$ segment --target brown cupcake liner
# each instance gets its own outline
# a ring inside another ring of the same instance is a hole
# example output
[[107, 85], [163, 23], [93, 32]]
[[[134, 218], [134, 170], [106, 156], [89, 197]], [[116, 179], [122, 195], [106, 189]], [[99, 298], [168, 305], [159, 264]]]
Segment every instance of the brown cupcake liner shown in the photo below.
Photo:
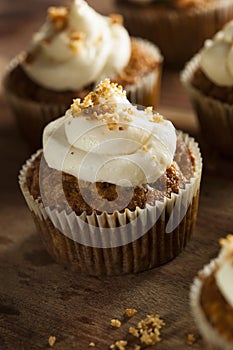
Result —
[[179, 137], [183, 138], [187, 145], [191, 149], [196, 160], [196, 169], [194, 175], [184, 189], [180, 189], [179, 194], [172, 194], [171, 198], [166, 198], [162, 201], [157, 201], [154, 207], [149, 205], [144, 209], [137, 208], [133, 213], [127, 209], [122, 213], [116, 212], [109, 214], [105, 212], [100, 215], [95, 213], [88, 215], [84, 212], [81, 216], [77, 216], [74, 212], [68, 213], [44, 206], [42, 200], [34, 200], [30, 194], [26, 182], [26, 174], [37, 154], [33, 156], [23, 167], [20, 173], [19, 180], [20, 186], [38, 228], [48, 251], [57, 262], [70, 267], [82, 273], [93, 275], [112, 275], [138, 272], [162, 265], [175, 257], [184, 249], [192, 234], [196, 219], [202, 166], [202, 160], [198, 146], [192, 138], [180, 132]]
[[124, 24], [131, 35], [143, 37], [155, 43], [160, 49], [165, 58], [165, 64], [174, 68], [180, 68], [202, 47], [204, 40], [213, 36], [217, 31], [221, 29], [224, 24], [233, 18], [233, 3], [231, 0], [227, 1], [212, 1], [211, 3], [186, 9], [177, 9], [161, 8], [162, 5], [149, 4], [144, 6], [128, 4], [123, 1], [117, 1], [116, 9], [124, 15]]
[[204, 141], [210, 149], [214, 149], [227, 157], [233, 157], [233, 105], [227, 104], [205, 95], [199, 90], [192, 86], [193, 75], [199, 66], [200, 56], [198, 53], [186, 66], [181, 75], [181, 80], [189, 95], [194, 109], [197, 115], [199, 121], [201, 133]]
[[194, 280], [190, 290], [190, 302], [191, 310], [197, 326], [200, 332], [208, 345], [210, 349], [217, 350], [233, 350], [233, 343], [228, 342], [224, 337], [220, 335], [218, 331], [209, 323], [204, 313], [200, 304], [200, 297], [202, 289], [203, 284], [203, 280], [211, 274], [216, 269], [218, 262], [218, 258], [213, 260], [201, 270], [198, 275], [202, 277], [196, 277]]
[[69, 105], [58, 104], [54, 104], [42, 103], [31, 100], [18, 95], [7, 86], [10, 73], [13, 70], [24, 60], [25, 54], [24, 52], [17, 56], [12, 60], [7, 68], [3, 81], [3, 85], [7, 101], [13, 112], [18, 128], [23, 139], [29, 144], [30, 148], [34, 151], [41, 145], [42, 135], [43, 128], [51, 121], [63, 115], [69, 106]]
[[[25, 53], [21, 53], [11, 61], [7, 69], [3, 80], [3, 84], [7, 100], [13, 112], [20, 132], [23, 138], [29, 145], [33, 152], [37, 149], [41, 147], [42, 133], [45, 126], [51, 121], [63, 115], [70, 106], [71, 101], [67, 104], [55, 103], [45, 103], [33, 101], [22, 97], [10, 89], [7, 82], [10, 76], [10, 72], [16, 68], [24, 59]], [[141, 79], [134, 84], [126, 86], [127, 97], [133, 103], [145, 106], [150, 105], [156, 107], [158, 102], [160, 87], [162, 68], [162, 62], [163, 60], [156, 46], [145, 40], [139, 39], [135, 39], [142, 43], [147, 51], [151, 53], [158, 61], [158, 65], [155, 70], [141, 78]]]

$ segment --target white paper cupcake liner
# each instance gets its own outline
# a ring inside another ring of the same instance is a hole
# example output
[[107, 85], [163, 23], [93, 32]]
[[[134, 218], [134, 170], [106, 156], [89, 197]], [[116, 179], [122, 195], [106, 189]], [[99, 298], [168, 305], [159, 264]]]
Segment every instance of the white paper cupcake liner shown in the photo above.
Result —
[[233, 106], [204, 95], [204, 94], [194, 87], [191, 84], [194, 72], [199, 68], [200, 56], [198, 53], [186, 66], [181, 75], [181, 80], [189, 95], [194, 109], [198, 117], [202, 136], [208, 146], [226, 156], [233, 157]]
[[166, 198], [162, 201], [157, 201], [154, 206], [147, 205], [145, 209], [136, 208], [133, 212], [127, 209], [123, 213], [117, 212], [111, 214], [103, 213], [99, 215], [95, 213], [88, 215], [84, 212], [79, 216], [72, 212], [60, 211], [44, 206], [42, 200], [34, 200], [30, 193], [26, 183], [26, 173], [39, 153], [34, 154], [22, 168], [19, 178], [19, 183], [24, 196], [36, 222], [39, 227], [48, 250], [57, 261], [74, 268], [82, 272], [94, 275], [109, 274], [119, 274], [142, 271], [163, 264], [177, 256], [185, 247], [191, 236], [195, 223], [198, 204], [199, 191], [202, 168], [202, 160], [198, 146], [192, 138], [180, 132], [178, 136], [182, 138], [195, 157], [195, 173], [184, 189], [180, 189], [178, 194], [172, 193], [171, 198]]
[[197, 326], [199, 330], [206, 342], [210, 345], [212, 350], [233, 350], [233, 342], [230, 343], [214, 329], [208, 321], [204, 313], [200, 304], [200, 297], [202, 289], [203, 283], [203, 279], [211, 274], [216, 268], [218, 263], [218, 259], [214, 259], [197, 274], [202, 277], [196, 277], [194, 280], [190, 290], [190, 304], [193, 315]]
[[131, 35], [139, 36], [147, 39], [155, 43], [160, 49], [165, 58], [165, 63], [172, 67], [181, 67], [188, 60], [202, 47], [204, 40], [213, 36], [225, 23], [233, 18], [233, 2], [229, 0], [213, 1], [207, 4], [194, 7], [185, 10], [165, 9], [163, 10], [154, 4], [142, 6], [133, 6], [128, 4], [123, 1], [115, 0], [117, 3], [116, 7], [117, 11], [121, 12], [124, 17], [124, 22], [125, 26], [129, 31]]

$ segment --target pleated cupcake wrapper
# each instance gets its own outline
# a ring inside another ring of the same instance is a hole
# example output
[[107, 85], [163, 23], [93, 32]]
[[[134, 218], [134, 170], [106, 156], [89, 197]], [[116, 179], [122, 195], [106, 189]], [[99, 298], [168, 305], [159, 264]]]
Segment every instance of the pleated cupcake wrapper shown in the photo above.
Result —
[[[142, 271], [162, 264], [172, 259], [182, 251], [190, 238], [195, 223], [202, 167], [202, 160], [198, 146], [192, 138], [180, 132], [179, 137], [183, 138], [196, 159], [196, 168], [194, 176], [184, 189], [180, 189], [178, 194], [172, 194], [171, 198], [166, 198], [162, 201], [157, 201], [155, 206], [147, 205], [145, 209], [136, 208], [133, 212], [127, 209], [123, 213], [117, 212], [109, 215], [105, 212], [100, 215], [94, 213], [88, 216], [85, 212], [78, 217], [74, 212], [69, 213], [45, 207], [41, 201], [33, 199], [26, 184], [26, 173], [39, 153], [34, 154], [23, 167], [20, 173], [19, 180], [20, 186], [29, 207], [32, 212], [49, 251], [57, 261], [74, 268], [82, 272], [94, 275], [109, 274], [119, 274]], [[88, 258], [80, 258], [80, 252]], [[54, 247], [58, 241], [59, 248]], [[109, 228], [106, 235], [105, 228]]]
[[233, 350], [233, 342], [230, 343], [214, 329], [208, 321], [204, 313], [200, 304], [200, 297], [204, 281], [202, 280], [212, 274], [216, 268], [218, 263], [218, 258], [213, 260], [201, 270], [198, 274], [202, 278], [198, 277], [195, 278], [191, 287], [190, 294], [190, 304], [193, 315], [197, 326], [202, 335], [206, 342], [210, 345], [212, 350]]
[[139, 6], [135, 9], [134, 7], [125, 5], [123, 0], [122, 1], [123, 5], [119, 5], [118, 10], [124, 15], [124, 22], [126, 27], [132, 35], [139, 35], [155, 43], [160, 49], [165, 58], [165, 62], [173, 67], [180, 67], [198, 51], [203, 44], [205, 39], [212, 37], [225, 23], [233, 18], [233, 2], [227, 0], [215, 1], [204, 5], [191, 8], [188, 10], [174, 10], [170, 9], [162, 11], [156, 9], [154, 4], [150, 12], [147, 6], [143, 12], [144, 6]]
[[226, 156], [233, 157], [233, 105], [227, 104], [207, 96], [192, 86], [191, 82], [193, 77], [194, 72], [199, 68], [200, 56], [198, 53], [186, 66], [181, 75], [181, 81], [185, 87], [190, 97], [194, 109], [198, 117], [204, 142], [206, 142], [207, 147], [212, 148]]
[[63, 115], [69, 106], [64, 104], [42, 103], [37, 102], [23, 97], [17, 94], [9, 88], [7, 86], [7, 81], [9, 77], [10, 72], [19, 64], [23, 61], [26, 53], [22, 52], [11, 61], [6, 70], [5, 75], [3, 81], [3, 85], [8, 103], [12, 110], [16, 120], [19, 129], [22, 136], [32, 149], [33, 150], [37, 149], [41, 143], [42, 133], [44, 126], [48, 124], [51, 121]]
[[[14, 58], [9, 65], [6, 70], [5, 76], [3, 80], [3, 84], [8, 102], [14, 114], [20, 131], [23, 137], [33, 150], [40, 148], [43, 128], [51, 121], [63, 115], [68, 108], [70, 108], [71, 100], [69, 104], [53, 103], [47, 103], [37, 102], [20, 96], [6, 86], [6, 82], [9, 77], [9, 73], [21, 62], [24, 61], [25, 53], [22, 53]], [[158, 65], [155, 70], [140, 79], [135, 84], [126, 86], [127, 94], [132, 103], [148, 106], [149, 105], [156, 107], [158, 101], [160, 86], [162, 66], [162, 58], [156, 46], [142, 39], [136, 39], [140, 41], [147, 51], [151, 53], [158, 61]]]

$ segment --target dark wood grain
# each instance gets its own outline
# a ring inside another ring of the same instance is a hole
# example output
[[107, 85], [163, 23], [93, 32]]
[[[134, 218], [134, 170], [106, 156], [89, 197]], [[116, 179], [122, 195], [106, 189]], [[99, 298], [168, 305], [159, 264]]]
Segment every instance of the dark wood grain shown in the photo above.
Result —
[[[1, 170], [0, 191], [1, 195], [0, 212], [0, 350], [36, 350], [48, 348], [48, 337], [53, 334], [57, 339], [54, 350], [86, 350], [90, 341], [95, 342], [98, 350], [108, 349], [110, 344], [119, 339], [127, 339], [128, 327], [144, 317], [149, 313], [159, 313], [166, 323], [162, 331], [162, 342], [150, 349], [171, 350], [181, 350], [190, 348], [186, 342], [188, 332], [197, 335], [197, 341], [191, 348], [196, 349], [206, 349], [197, 331], [190, 313], [189, 304], [189, 288], [193, 278], [201, 267], [217, 254], [219, 238], [233, 231], [232, 217], [233, 209], [233, 184], [232, 173], [233, 167], [231, 162], [209, 158], [204, 159], [206, 164], [203, 178], [199, 212], [195, 235], [185, 251], [176, 259], [162, 267], [136, 275], [106, 278], [91, 278], [72, 273], [54, 263], [45, 250], [36, 231], [28, 209], [18, 188], [17, 177], [20, 166], [29, 155], [29, 151], [19, 136], [12, 116], [6, 105], [1, 90], [0, 103], [0, 136]], [[32, 33], [42, 21], [45, 10], [53, 1], [10, 1], [0, 0], [0, 15], [3, 20], [0, 26], [1, 33], [0, 44], [1, 49], [0, 60], [1, 75], [5, 65], [12, 56], [26, 47]], [[161, 100], [161, 110], [170, 112], [173, 122], [179, 127], [196, 135], [197, 124], [186, 95], [180, 84], [178, 73], [164, 72]], [[137, 308], [138, 312], [134, 318], [122, 324], [121, 328], [115, 330], [110, 327], [110, 319], [115, 318], [123, 319], [124, 310], [129, 307]], [[104, 12], [108, 11], [100, 0], [91, 2]], [[106, 2], [110, 12], [111, 2]]]

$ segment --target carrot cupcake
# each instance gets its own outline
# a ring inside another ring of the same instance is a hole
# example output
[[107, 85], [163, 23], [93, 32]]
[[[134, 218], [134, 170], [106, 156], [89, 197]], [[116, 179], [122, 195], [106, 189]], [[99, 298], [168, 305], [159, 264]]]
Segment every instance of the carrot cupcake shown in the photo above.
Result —
[[159, 46], [165, 58], [165, 63], [169, 66], [175, 68], [180, 67], [198, 51], [203, 44], [204, 40], [210, 37], [218, 31], [228, 21], [233, 18], [233, 2], [229, 0], [224, 1], [220, 0], [168, 0], [164, 1], [152, 0], [115, 0], [117, 11], [123, 14], [125, 21], [125, 25], [131, 35], [139, 36], [150, 40]]
[[101, 80], [108, 77], [117, 82], [123, 84], [131, 101], [138, 104], [147, 105], [156, 105], [159, 87], [162, 62], [162, 57], [156, 46], [144, 40], [131, 38], [122, 24], [122, 17], [118, 15], [103, 16], [94, 11], [84, 0], [75, 0], [67, 7], [52, 7], [48, 9], [48, 16], [45, 23], [34, 36], [29, 50], [21, 54], [12, 61], [4, 79], [4, 85], [9, 102], [17, 118], [20, 129], [28, 142], [34, 147], [39, 147], [43, 127], [50, 121], [62, 115], [72, 102], [73, 98], [83, 98]]
[[131, 104], [122, 88], [106, 79], [82, 100], [76, 99], [64, 116], [47, 125], [43, 134], [43, 148], [30, 159], [22, 169], [19, 180], [22, 191], [49, 252], [57, 261], [81, 272], [96, 275], [106, 274], [111, 275], [142, 271], [165, 263], [177, 256], [184, 248], [191, 237], [195, 223], [197, 211], [202, 162], [198, 146], [192, 138], [181, 132], [176, 132], [173, 124], [154, 112], [151, 106], [143, 110]]
[[197, 114], [200, 124], [202, 136], [211, 148], [226, 156], [233, 157], [233, 62], [233, 50], [232, 46], [233, 34], [233, 21], [231, 21], [219, 32], [214, 36], [212, 40], [207, 40], [203, 48], [187, 65], [181, 75], [181, 79], [189, 94], [194, 108]]
[[211, 349], [216, 349], [229, 350], [233, 349], [233, 235], [230, 235], [220, 241], [222, 247], [219, 255], [217, 259], [213, 260], [201, 271], [196, 279], [195, 279], [191, 289], [191, 307], [198, 327], [204, 338], [211, 347]]

